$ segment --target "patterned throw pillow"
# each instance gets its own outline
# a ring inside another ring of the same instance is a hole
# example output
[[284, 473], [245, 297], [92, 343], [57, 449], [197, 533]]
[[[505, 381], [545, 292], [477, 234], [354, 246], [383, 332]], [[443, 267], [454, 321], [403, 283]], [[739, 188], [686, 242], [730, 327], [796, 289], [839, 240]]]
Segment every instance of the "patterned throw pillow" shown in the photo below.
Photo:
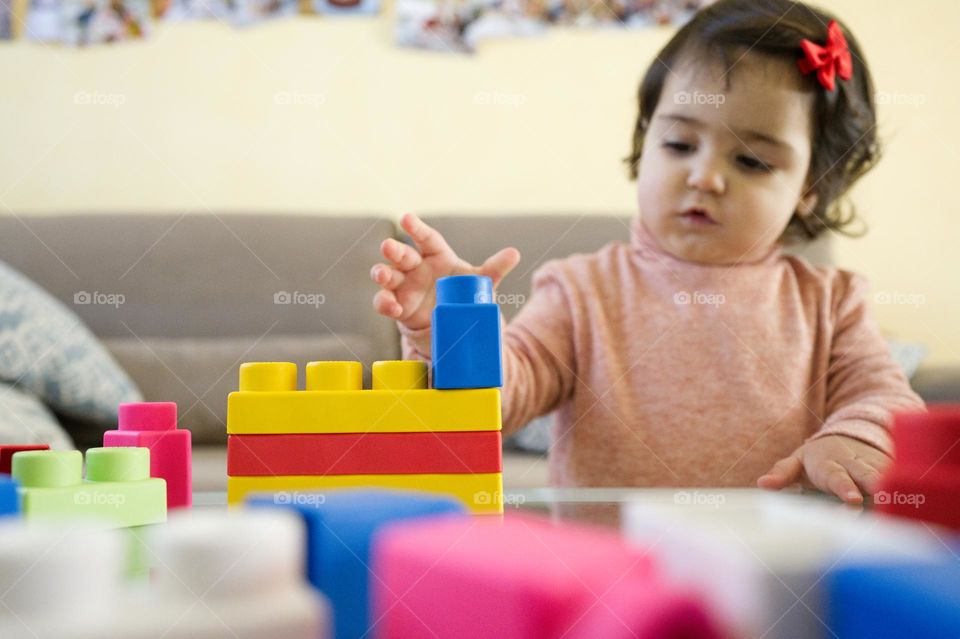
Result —
[[888, 337], [886, 340], [890, 349], [892, 357], [901, 367], [906, 377], [910, 380], [917, 371], [928, 352], [927, 347], [918, 343], [904, 342]]
[[36, 397], [53, 410], [65, 416], [107, 424], [115, 423], [118, 403], [141, 401], [140, 391], [77, 316], [69, 309], [17, 271], [0, 262], [0, 380]]
[[54, 449], [73, 449], [73, 443], [56, 418], [42, 402], [32, 395], [26, 393], [16, 387], [0, 383], [0, 443], [21, 444], [34, 444], [45, 443]]

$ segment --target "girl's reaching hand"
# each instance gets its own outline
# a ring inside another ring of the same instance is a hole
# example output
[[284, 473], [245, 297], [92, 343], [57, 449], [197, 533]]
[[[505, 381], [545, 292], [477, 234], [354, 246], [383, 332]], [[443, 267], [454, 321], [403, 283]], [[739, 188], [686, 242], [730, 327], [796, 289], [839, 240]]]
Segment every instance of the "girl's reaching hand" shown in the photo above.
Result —
[[382, 315], [398, 321], [411, 330], [418, 330], [430, 325], [432, 311], [435, 304], [435, 283], [437, 279], [452, 275], [485, 275], [492, 279], [494, 288], [519, 263], [520, 255], [516, 248], [503, 248], [478, 266], [474, 266], [459, 257], [450, 247], [441, 234], [414, 215], [407, 213], [401, 219], [401, 226], [412, 238], [415, 248], [391, 238], [385, 239], [381, 245], [381, 253], [388, 262], [374, 265], [370, 271], [371, 279], [381, 287], [372, 300], [375, 310]]

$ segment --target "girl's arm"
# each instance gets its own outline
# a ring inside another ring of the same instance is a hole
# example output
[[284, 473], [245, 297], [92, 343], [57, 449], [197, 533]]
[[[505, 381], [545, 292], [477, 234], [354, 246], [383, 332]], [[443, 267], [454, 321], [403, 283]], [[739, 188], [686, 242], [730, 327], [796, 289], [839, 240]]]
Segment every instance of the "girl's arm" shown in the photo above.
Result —
[[757, 483], [761, 488], [780, 489], [802, 479], [818, 489], [834, 493], [849, 504], [860, 504], [864, 494], [873, 494], [893, 452], [889, 429], [894, 411], [923, 409], [923, 402], [910, 387], [901, 369], [891, 356], [889, 349], [870, 313], [866, 299], [867, 283], [860, 277], [841, 274], [845, 279], [833, 310], [834, 328], [826, 379], [826, 416], [822, 427], [791, 455], [778, 461]]
[[892, 445], [888, 430], [892, 422], [892, 414], [897, 411], [922, 409], [924, 405], [920, 397], [913, 391], [900, 367], [892, 357], [888, 346], [871, 314], [867, 300], [868, 287], [865, 279], [857, 275], [849, 275], [839, 297], [834, 314], [835, 324], [826, 381], [826, 418], [822, 427], [811, 439], [832, 435], [844, 435], [871, 445], [888, 454], [892, 454]]

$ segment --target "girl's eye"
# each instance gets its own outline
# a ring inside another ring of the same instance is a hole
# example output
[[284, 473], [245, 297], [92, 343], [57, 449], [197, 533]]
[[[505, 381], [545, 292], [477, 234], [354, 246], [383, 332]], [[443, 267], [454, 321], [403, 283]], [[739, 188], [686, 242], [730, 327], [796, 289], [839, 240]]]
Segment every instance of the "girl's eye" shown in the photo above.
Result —
[[741, 155], [737, 157], [738, 163], [742, 166], [751, 171], [768, 172], [772, 171], [772, 167], [756, 157]]
[[680, 153], [685, 153], [691, 151], [693, 147], [691, 144], [681, 142], [671, 141], [663, 143], [663, 147], [675, 152]]

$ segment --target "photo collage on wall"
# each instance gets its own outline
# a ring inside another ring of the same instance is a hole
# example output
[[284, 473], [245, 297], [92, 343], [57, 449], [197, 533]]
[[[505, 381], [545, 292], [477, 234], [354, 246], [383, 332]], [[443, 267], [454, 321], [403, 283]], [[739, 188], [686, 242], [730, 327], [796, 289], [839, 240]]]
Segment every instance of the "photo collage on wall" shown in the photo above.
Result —
[[0, 40], [8, 40], [13, 38], [13, 12], [11, 4], [13, 0], [0, 0]]
[[[452, 53], [470, 53], [483, 41], [506, 37], [528, 37], [544, 34], [552, 26], [626, 29], [682, 24], [700, 8], [714, 0], [396, 0], [395, 38], [396, 45]], [[380, 13], [381, 0], [19, 0], [25, 7], [26, 16], [17, 15], [18, 0], [0, 0], [0, 39], [23, 37], [35, 41], [81, 46], [142, 39], [150, 34], [152, 21], [181, 22], [191, 20], [213, 20], [238, 27], [246, 27], [274, 19], [304, 15], [352, 15], [371, 16]]]
[[550, 26], [564, 26], [627, 29], [681, 24], [689, 20], [696, 11], [714, 0], [397, 0], [397, 18], [395, 36], [398, 45], [455, 53], [473, 51], [479, 42], [493, 38], [531, 36], [545, 33]]
[[335, 14], [373, 15], [379, 12], [381, 0], [309, 0], [305, 3], [301, 0], [154, 0], [154, 17], [162, 20], [175, 21], [198, 19], [217, 19], [240, 26], [245, 26], [273, 18], [294, 16], [300, 14]]
[[64, 0], [61, 9], [61, 28], [60, 39], [63, 43], [73, 46], [83, 46], [141, 39], [147, 36], [150, 26], [150, 10], [148, 0]]
[[[278, 18], [287, 18], [303, 14], [330, 15], [374, 15], [380, 12], [380, 0], [28, 0], [22, 20], [23, 26], [20, 37], [33, 41], [83, 47], [89, 45], [111, 43], [146, 38], [151, 31], [152, 21], [179, 22], [194, 20], [213, 20], [237, 27], [245, 27]], [[14, 38], [17, 16], [14, 9], [14, 0], [0, 0], [0, 40]]]
[[[150, 33], [150, 0], [29, 0], [25, 5], [25, 15], [21, 18], [22, 26], [20, 36], [32, 41], [47, 43], [60, 43], [72, 46], [83, 46], [143, 39]], [[13, 0], [0, 0], [0, 2], [13, 2]]]

